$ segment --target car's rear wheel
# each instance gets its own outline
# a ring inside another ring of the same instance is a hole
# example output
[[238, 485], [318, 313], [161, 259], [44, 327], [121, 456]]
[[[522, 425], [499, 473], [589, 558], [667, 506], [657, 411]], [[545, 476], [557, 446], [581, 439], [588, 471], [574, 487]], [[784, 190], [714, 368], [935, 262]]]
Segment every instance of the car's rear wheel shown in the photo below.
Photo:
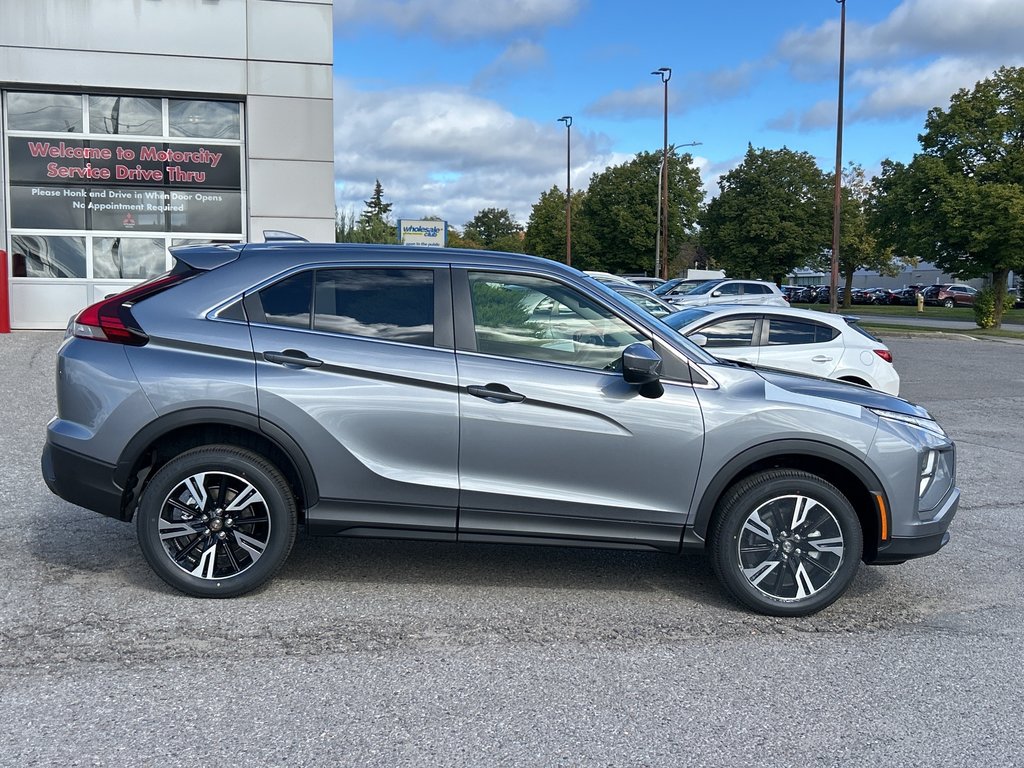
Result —
[[946, 308], [950, 309], [955, 307], [955, 302], [952, 298], [948, 298], [944, 300], [943, 305]]
[[168, 584], [188, 594], [203, 597], [233, 597], [258, 588], [274, 575], [287, 558], [296, 535], [296, 502], [285, 478], [273, 464], [251, 451], [228, 445], [213, 445], [188, 450], [161, 467], [148, 483], [140, 501], [137, 519], [137, 536], [144, 555], [155, 572]]
[[862, 555], [863, 535], [856, 513], [846, 497], [835, 487], [818, 476], [798, 470], [770, 470], [753, 475], [741, 481], [728, 491], [718, 505], [710, 536], [711, 558], [716, 575], [734, 598], [756, 611], [773, 616], [799, 616], [811, 614], [828, 606], [842, 595], [854, 578]]

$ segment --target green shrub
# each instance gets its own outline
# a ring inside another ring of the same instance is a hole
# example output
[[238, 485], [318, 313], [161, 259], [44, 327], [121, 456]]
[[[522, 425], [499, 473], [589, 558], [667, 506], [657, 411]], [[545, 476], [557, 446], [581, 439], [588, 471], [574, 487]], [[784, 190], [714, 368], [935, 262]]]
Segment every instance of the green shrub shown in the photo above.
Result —
[[[993, 287], [988, 286], [977, 293], [974, 300], [973, 309], [976, 323], [979, 328], [986, 329], [995, 327], [995, 291]], [[1004, 300], [1003, 314], [1012, 309], [1014, 304], [1014, 296], [1008, 291]]]

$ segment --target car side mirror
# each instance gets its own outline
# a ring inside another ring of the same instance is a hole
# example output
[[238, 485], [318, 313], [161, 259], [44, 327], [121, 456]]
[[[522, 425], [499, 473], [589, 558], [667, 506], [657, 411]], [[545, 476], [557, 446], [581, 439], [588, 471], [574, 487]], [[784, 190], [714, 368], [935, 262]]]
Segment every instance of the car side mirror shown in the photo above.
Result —
[[720, 297], [723, 295], [721, 291], [722, 290], [716, 290], [712, 292], [711, 296], [714, 297]]
[[701, 333], [695, 333], [687, 337], [693, 343], [700, 347], [706, 347], [708, 341], [708, 337]]
[[660, 397], [665, 391], [660, 381], [663, 365], [662, 357], [651, 348], [641, 343], [634, 343], [624, 349], [621, 358], [623, 379], [630, 384], [639, 385], [639, 394], [644, 397], [651, 398]]

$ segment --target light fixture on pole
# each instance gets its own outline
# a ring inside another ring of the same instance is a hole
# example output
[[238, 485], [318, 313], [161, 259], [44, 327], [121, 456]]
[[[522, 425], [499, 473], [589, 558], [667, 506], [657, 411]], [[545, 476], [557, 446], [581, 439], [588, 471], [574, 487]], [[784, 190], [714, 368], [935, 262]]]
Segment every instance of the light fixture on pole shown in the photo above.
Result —
[[[845, 51], [845, 31], [846, 25], [845, 0], [835, 0], [841, 7], [840, 45], [839, 54], [839, 78], [836, 153], [834, 191], [833, 230], [830, 278], [830, 312], [838, 313], [838, 288], [839, 254], [841, 223], [841, 185], [844, 87]], [[847, 286], [848, 291], [852, 286]]]
[[666, 279], [668, 271], [668, 213], [669, 209], [668, 188], [669, 167], [668, 146], [668, 84], [672, 74], [672, 69], [668, 67], [662, 67], [650, 73], [660, 77], [664, 87], [664, 121], [663, 156], [660, 174], [660, 190], [658, 212], [658, 233], [656, 237], [656, 276]]
[[572, 262], [571, 255], [571, 127], [573, 119], [571, 115], [566, 115], [559, 118], [557, 121], [566, 123], [567, 135], [566, 206], [566, 264], [571, 266]]

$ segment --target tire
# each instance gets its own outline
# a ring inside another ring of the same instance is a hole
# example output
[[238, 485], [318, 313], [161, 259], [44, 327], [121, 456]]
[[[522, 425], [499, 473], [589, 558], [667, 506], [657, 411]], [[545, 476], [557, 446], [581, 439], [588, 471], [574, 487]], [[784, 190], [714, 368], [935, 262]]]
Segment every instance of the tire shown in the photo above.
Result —
[[948, 309], [951, 309], [955, 307], [955, 301], [952, 299], [945, 299], [942, 306]]
[[148, 564], [168, 585], [196, 597], [234, 597], [256, 589], [269, 580], [287, 559], [296, 535], [297, 515], [295, 498], [284, 476], [273, 464], [251, 451], [228, 445], [211, 445], [188, 450], [158, 469], [142, 493], [136, 522], [138, 541]]
[[835, 487], [818, 476], [798, 470], [770, 470], [753, 475], [737, 483], [719, 500], [710, 534], [711, 561], [716, 575], [730, 594], [746, 606], [760, 613], [782, 617], [805, 616], [821, 610], [840, 598], [853, 580], [862, 556], [863, 534], [855, 511], [845, 496]]

